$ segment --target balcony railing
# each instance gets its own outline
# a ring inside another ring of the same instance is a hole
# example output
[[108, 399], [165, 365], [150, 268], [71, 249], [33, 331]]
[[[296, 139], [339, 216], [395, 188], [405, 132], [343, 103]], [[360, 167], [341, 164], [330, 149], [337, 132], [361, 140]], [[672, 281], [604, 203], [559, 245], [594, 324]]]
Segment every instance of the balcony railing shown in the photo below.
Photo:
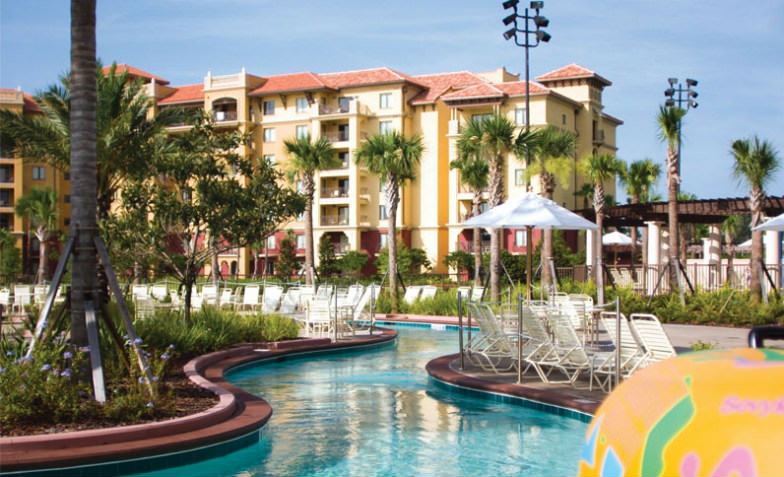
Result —
[[349, 250], [349, 244], [347, 243], [334, 243], [333, 246], [335, 254], [344, 254], [348, 252]]
[[335, 106], [319, 105], [318, 114], [320, 115], [341, 114], [350, 113], [350, 104], [343, 104], [341, 105]]
[[348, 217], [344, 217], [335, 215], [325, 215], [321, 217], [321, 225], [324, 226], [349, 225], [349, 221]]
[[605, 131], [603, 130], [597, 130], [593, 132], [593, 143], [599, 144], [604, 143], [605, 139]]
[[331, 142], [337, 142], [348, 141], [350, 137], [348, 131], [340, 131], [334, 132], [326, 132], [321, 135], [325, 137]]
[[237, 111], [216, 111], [213, 113], [213, 117], [217, 122], [224, 121], [237, 121]]
[[[470, 253], [473, 253], [473, 242], [458, 242], [456, 248], [459, 250]], [[480, 245], [480, 249], [482, 253], [486, 253], [490, 251], [490, 241], [481, 241]]]
[[347, 198], [349, 194], [349, 191], [347, 187], [322, 187], [320, 197], [323, 198]]

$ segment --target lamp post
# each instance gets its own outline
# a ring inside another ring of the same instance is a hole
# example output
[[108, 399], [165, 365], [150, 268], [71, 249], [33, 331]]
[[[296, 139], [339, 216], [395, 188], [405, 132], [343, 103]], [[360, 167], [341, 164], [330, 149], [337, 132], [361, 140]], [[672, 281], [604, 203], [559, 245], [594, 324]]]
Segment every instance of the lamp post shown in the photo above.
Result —
[[[543, 7], [543, 1], [530, 1], [530, 9], [536, 13], [531, 17], [527, 6], [521, 15], [518, 10], [519, 0], [505, 0], [502, 5], [506, 9], [512, 9], [513, 13], [507, 16], [503, 20], [504, 25], [508, 26], [513, 23], [513, 27], [502, 34], [506, 40], [514, 39], [515, 44], [525, 49], [525, 124], [526, 132], [530, 132], [530, 102], [529, 79], [529, 48], [534, 48], [542, 42], [549, 42], [551, 35], [541, 29], [549, 25], [549, 20], [545, 17], [540, 15], [540, 11]], [[526, 147], [526, 168], [530, 162], [529, 152]], [[531, 189], [529, 182], [526, 189]]]
[[[663, 92], [667, 98], [665, 102], [665, 107], [677, 107], [686, 111], [691, 108], [695, 108], [699, 105], [694, 99], [698, 97], [698, 93], [693, 88], [697, 86], [698, 81], [690, 78], [685, 79], [686, 87], [679, 83], [677, 78], [668, 78], [669, 87]], [[678, 121], [678, 174], [680, 177], [681, 153], [681, 121]]]

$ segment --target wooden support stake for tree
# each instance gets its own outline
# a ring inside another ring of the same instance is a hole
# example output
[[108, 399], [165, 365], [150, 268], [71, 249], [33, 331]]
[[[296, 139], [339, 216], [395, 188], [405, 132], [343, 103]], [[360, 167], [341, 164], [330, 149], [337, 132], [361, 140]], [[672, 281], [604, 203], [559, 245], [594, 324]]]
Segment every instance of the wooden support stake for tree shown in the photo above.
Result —
[[87, 330], [89, 350], [92, 372], [92, 379], [94, 395], [97, 402], [102, 403], [106, 402], [106, 391], [100, 351], [100, 342], [96, 317], [93, 301], [88, 299], [85, 303], [85, 317]]

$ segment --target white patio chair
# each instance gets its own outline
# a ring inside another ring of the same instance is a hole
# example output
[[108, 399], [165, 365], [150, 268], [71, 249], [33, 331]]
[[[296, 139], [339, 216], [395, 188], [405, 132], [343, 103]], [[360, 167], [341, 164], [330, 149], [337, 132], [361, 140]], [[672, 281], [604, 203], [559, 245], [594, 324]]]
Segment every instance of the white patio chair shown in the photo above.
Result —
[[635, 333], [644, 347], [650, 354], [649, 361], [653, 362], [660, 361], [677, 355], [676, 351], [660, 322], [655, 315], [642, 313], [634, 313], [630, 315], [630, 324], [632, 332]]
[[33, 289], [33, 299], [35, 304], [39, 306], [44, 304], [48, 293], [49, 287], [48, 285], [35, 285]]
[[438, 289], [437, 288], [436, 286], [428, 285], [423, 287], [420, 295], [419, 300], [423, 300], [427, 298], [434, 298]]
[[200, 293], [203, 299], [203, 303], [206, 305], [213, 305], [213, 306], [218, 304], [218, 286], [213, 284], [206, 284], [201, 287], [201, 291]]
[[333, 318], [331, 312], [332, 308], [328, 299], [315, 297], [307, 303], [305, 318], [305, 333], [310, 336], [330, 336], [333, 330]]
[[12, 312], [23, 313], [25, 306], [30, 305], [33, 297], [32, 286], [28, 285], [14, 285]]
[[595, 381], [603, 391], [608, 391], [614, 369], [614, 353], [610, 351], [598, 351], [589, 353], [584, 346], [572, 324], [572, 320], [567, 316], [554, 313], [551, 317], [550, 324], [556, 343], [555, 350], [557, 354], [557, 361], [549, 365], [563, 372], [567, 378], [567, 382], [576, 387], [578, 378], [582, 372], [589, 371], [589, 390], [591, 390]]
[[150, 293], [153, 298], [158, 301], [163, 301], [168, 295], [168, 289], [166, 284], [154, 284], [150, 289]]
[[267, 314], [275, 313], [277, 310], [280, 303], [283, 292], [282, 286], [265, 286], [262, 301], [261, 309], [262, 313]]
[[136, 300], [149, 298], [149, 289], [148, 285], [144, 284], [134, 284], [132, 287], [132, 300], [136, 301]]
[[299, 289], [295, 287], [290, 287], [292, 288], [287, 289], [281, 298], [278, 313], [290, 315], [296, 312], [297, 305], [299, 301]]
[[417, 286], [414, 285], [407, 287], [403, 298], [406, 303], [411, 304], [417, 301], [422, 289], [422, 286]]
[[483, 295], [484, 297], [485, 287], [474, 287], [471, 291], [471, 301], [474, 302], [478, 302], [482, 301]]
[[632, 331], [628, 320], [625, 315], [620, 314], [620, 330], [621, 340], [619, 344], [617, 340], [616, 312], [602, 312], [600, 318], [602, 325], [609, 336], [612, 343], [616, 348], [620, 347], [620, 368], [622, 377], [628, 377], [637, 370], [648, 365], [649, 363], [650, 352], [645, 350], [642, 345]]
[[237, 310], [242, 311], [248, 309], [252, 311], [257, 310], [260, 305], [259, 301], [260, 287], [259, 285], [245, 285], [241, 303], [237, 303]]

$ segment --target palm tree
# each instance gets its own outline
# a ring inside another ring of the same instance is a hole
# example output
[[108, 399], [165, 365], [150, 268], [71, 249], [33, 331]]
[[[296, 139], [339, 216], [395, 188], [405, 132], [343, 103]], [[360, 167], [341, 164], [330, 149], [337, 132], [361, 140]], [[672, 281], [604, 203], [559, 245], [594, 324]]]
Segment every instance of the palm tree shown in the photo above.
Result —
[[727, 258], [726, 276], [731, 285], [734, 285], [735, 280], [734, 273], [734, 266], [735, 250], [734, 239], [737, 235], [742, 223], [740, 215], [729, 215], [721, 225], [721, 230], [724, 232], [725, 242], [727, 250]]
[[[526, 176], [530, 178], [538, 174], [540, 184], [541, 194], [552, 201], [557, 181], [566, 181], [572, 169], [572, 156], [576, 148], [576, 139], [573, 133], [565, 131], [553, 126], [548, 126], [537, 131], [537, 136], [529, 139], [532, 143], [533, 161], [526, 169]], [[553, 241], [552, 230], [546, 229], [543, 234], [543, 240], [541, 252], [542, 274], [542, 284], [549, 284], [552, 280], [549, 266], [549, 262], [553, 254]], [[525, 153], [522, 147], [524, 135], [520, 135], [516, 144], [518, 157]]]
[[389, 251], [388, 270], [393, 312], [397, 310], [398, 300], [398, 288], [397, 237], [397, 209], [400, 199], [400, 190], [406, 183], [415, 179], [424, 149], [421, 135], [406, 137], [398, 131], [393, 131], [385, 135], [374, 135], [367, 138], [356, 150], [355, 159], [357, 163], [365, 166], [372, 173], [377, 175], [385, 184], [386, 201], [388, 214], [388, 245]]
[[585, 157], [580, 163], [580, 167], [581, 171], [594, 186], [593, 204], [596, 215], [596, 222], [599, 227], [598, 232], [598, 240], [595, 241], [596, 253], [594, 254], [596, 279], [598, 296], [598, 301], [600, 304], [604, 302], [602, 266], [602, 245], [601, 241], [603, 226], [603, 213], [605, 205], [605, 199], [604, 184], [615, 180], [616, 175], [621, 174], [624, 166], [622, 161], [610, 154], [606, 153], [596, 154]]
[[[630, 204], [637, 204], [648, 201], [652, 187], [656, 184], [661, 173], [661, 167], [650, 159], [646, 159], [632, 162], [624, 171], [620, 176], [620, 182], [626, 186], [626, 192], [630, 199]], [[636, 256], [637, 236], [637, 226], [631, 228], [632, 249], [631, 247], [632, 262], [633, 264]]]
[[[469, 122], [468, 126], [475, 132], [477, 146], [488, 163], [489, 173], [489, 207], [495, 207], [504, 202], [504, 192], [503, 183], [505, 158], [513, 151], [514, 143], [514, 124], [505, 116], [499, 113], [494, 114], [481, 120], [477, 128]], [[490, 259], [490, 288], [492, 300], [499, 300], [501, 243], [501, 230], [491, 230]]]
[[[765, 198], [764, 187], [773, 180], [774, 174], [780, 167], [780, 161], [778, 154], [771, 142], [761, 140], [756, 135], [746, 139], [740, 139], [733, 142], [731, 146], [731, 151], [735, 161], [733, 172], [734, 177], [741, 183], [750, 187], [751, 228], [761, 224], [763, 211], [762, 207]], [[751, 277], [750, 290], [757, 301], [761, 298], [761, 278], [759, 274], [759, 266], [762, 262], [762, 231], [752, 231]]]
[[96, 287], [96, 269], [97, 263], [93, 239], [97, 232], [96, 143], [96, 0], [71, 0], [71, 62], [69, 123], [70, 163], [72, 192], [71, 236], [76, 237], [75, 250], [81, 251], [73, 255], [72, 266], [71, 325], [71, 340], [74, 345], [85, 347], [88, 343], [85, 320], [85, 302]]
[[[458, 158], [450, 163], [450, 168], [459, 170], [461, 183], [466, 184], [471, 190], [473, 194], [470, 217], [480, 214], [481, 197], [482, 191], [488, 187], [489, 180], [489, 164], [482, 157], [478, 139], [482, 122], [472, 118], [466, 124], [457, 142]], [[474, 286], [480, 286], [480, 271], [482, 260], [480, 228], [474, 228], [472, 233], [474, 261]]]
[[336, 168], [342, 163], [336, 155], [331, 143], [326, 137], [322, 136], [313, 141], [309, 133], [296, 139], [288, 139], [284, 141], [285, 152], [290, 155], [291, 167], [289, 174], [291, 181], [298, 177], [302, 181], [304, 194], [306, 198], [306, 203], [304, 215], [305, 223], [305, 255], [306, 283], [312, 284], [314, 280], [313, 274], [314, 262], [314, 244], [312, 211], [315, 191], [315, 181], [314, 176], [316, 171]]
[[42, 189], [35, 188], [15, 202], [15, 213], [21, 217], [27, 216], [35, 230], [35, 236], [39, 242], [39, 263], [36, 275], [36, 284], [42, 284], [47, 279], [47, 245], [52, 233], [57, 227], [58, 211], [56, 193], [49, 187]]
[[681, 180], [679, 174], [680, 162], [678, 145], [681, 139], [680, 127], [682, 118], [687, 112], [681, 108], [660, 106], [657, 122], [659, 129], [659, 139], [667, 144], [666, 169], [668, 188], [668, 217], [670, 277], [671, 289], [675, 289], [677, 285], [677, 276], [676, 259], [678, 251], [678, 242], [679, 234], [677, 209], [678, 205], [677, 195]]

